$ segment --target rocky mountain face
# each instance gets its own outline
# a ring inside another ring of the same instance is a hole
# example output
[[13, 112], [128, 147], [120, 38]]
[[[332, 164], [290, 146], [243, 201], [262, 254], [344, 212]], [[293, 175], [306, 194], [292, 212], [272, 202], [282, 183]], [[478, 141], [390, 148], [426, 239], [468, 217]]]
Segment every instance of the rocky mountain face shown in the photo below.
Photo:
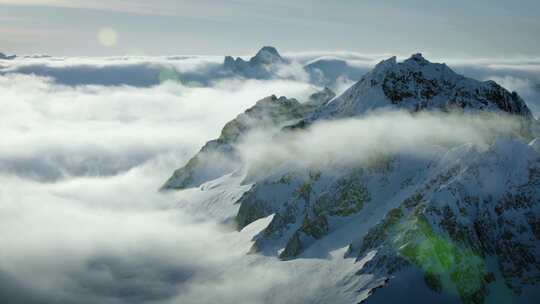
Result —
[[[519, 135], [494, 140], [488, 148], [480, 148], [473, 143], [449, 147], [439, 147], [420, 158], [406, 153], [381, 154], [357, 166], [343, 165], [336, 161], [334, 166], [301, 168], [283, 166], [271, 171], [261, 179], [244, 179], [251, 186], [235, 203], [239, 208], [234, 220], [241, 229], [262, 218], [271, 217], [268, 226], [256, 236], [250, 253], [277, 256], [283, 260], [302, 258], [324, 258], [336, 249], [347, 247], [346, 257], [365, 263], [357, 275], [365, 278], [363, 285], [357, 287], [359, 303], [380, 303], [405, 290], [412, 300], [416, 295], [435, 303], [498, 303], [531, 303], [538, 294], [537, 285], [540, 281], [540, 146], [538, 138], [531, 141], [530, 132]], [[491, 81], [481, 82], [458, 75], [444, 64], [431, 63], [418, 54], [399, 64], [394, 57], [383, 61], [339, 97], [327, 89], [311, 96], [310, 100], [301, 103], [294, 99], [267, 97], [226, 125], [218, 139], [211, 141], [185, 166], [177, 170], [165, 185], [164, 189], [182, 189], [199, 186], [233, 172], [246, 174], [245, 164], [237, 145], [247, 133], [258, 129], [273, 130], [274, 137], [285, 132], [304, 132], [312, 124], [320, 121], [362, 116], [383, 109], [402, 109], [415, 113], [420, 111], [461, 112], [477, 115], [485, 112], [496, 113], [518, 117], [526, 125], [535, 122], [523, 99]]]

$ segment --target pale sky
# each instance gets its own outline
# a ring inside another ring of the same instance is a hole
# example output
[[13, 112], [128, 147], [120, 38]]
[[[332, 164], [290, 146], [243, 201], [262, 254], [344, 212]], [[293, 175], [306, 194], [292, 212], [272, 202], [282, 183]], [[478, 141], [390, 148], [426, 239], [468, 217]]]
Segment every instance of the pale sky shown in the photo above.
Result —
[[467, 57], [508, 57], [540, 55], [540, 1], [536, 0], [355, 0], [221, 0], [0, 0], [0, 52], [20, 54], [46, 53], [53, 55], [113, 55], [136, 54], [160, 55], [175, 54], [250, 54], [263, 45], [274, 45], [281, 51], [297, 52], [304, 51], [330, 51], [345, 50], [371, 54], [376, 53], [406, 54], [420, 51], [436, 56]]

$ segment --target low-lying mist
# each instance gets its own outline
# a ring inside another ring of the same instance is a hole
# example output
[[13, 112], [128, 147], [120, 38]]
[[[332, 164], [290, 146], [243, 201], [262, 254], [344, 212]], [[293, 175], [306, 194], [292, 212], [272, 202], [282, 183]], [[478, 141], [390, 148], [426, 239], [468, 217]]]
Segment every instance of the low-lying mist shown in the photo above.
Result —
[[178, 165], [192, 154], [210, 138], [216, 137], [224, 124], [262, 98], [275, 93], [302, 99], [315, 89], [310, 85], [292, 81], [251, 81], [228, 80], [217, 83], [214, 87], [200, 88], [187, 87], [175, 82], [167, 82], [151, 88], [84, 86], [74, 88], [55, 84], [46, 78], [18, 75], [0, 76], [0, 86], [3, 96], [0, 102], [3, 116], [0, 125], [3, 139], [0, 143], [0, 171], [44, 181], [56, 180], [71, 176], [91, 176], [112, 175], [125, 171], [160, 155], [169, 154], [180, 159]]

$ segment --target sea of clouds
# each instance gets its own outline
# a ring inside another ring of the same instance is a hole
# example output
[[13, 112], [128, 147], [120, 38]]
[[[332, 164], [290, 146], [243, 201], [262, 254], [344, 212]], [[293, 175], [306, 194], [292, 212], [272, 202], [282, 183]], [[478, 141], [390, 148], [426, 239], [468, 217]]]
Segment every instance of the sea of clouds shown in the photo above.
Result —
[[[165, 193], [157, 191], [175, 169], [181, 166], [207, 141], [218, 136], [223, 125], [262, 98], [272, 94], [305, 100], [312, 93], [321, 88], [302, 67], [321, 58], [346, 61], [347, 76], [362, 74], [384, 57], [347, 53], [285, 54], [294, 64], [282, 67], [272, 79], [247, 79], [224, 75], [220, 69], [222, 58], [190, 56], [99, 58], [26, 58], [0, 62], [0, 245], [0, 302], [26, 303], [261, 303], [350, 302], [354, 300], [354, 288], [348, 293], [335, 293], [334, 285], [355, 286], [359, 278], [353, 275], [359, 266], [338, 251], [325, 260], [310, 259], [282, 262], [274, 258], [246, 254], [251, 246], [251, 239], [264, 225], [266, 218], [239, 232], [217, 220], [184, 210], [182, 202], [196, 203], [200, 196], [183, 193]], [[268, 160], [281, 162], [295, 156], [314, 163], [328, 154], [356, 161], [359, 149], [367, 155], [390, 140], [389, 151], [415, 153], [430, 148], [427, 144], [456, 145], [472, 141], [484, 144], [494, 134], [514, 132], [518, 125], [512, 119], [439, 117], [431, 115], [416, 117], [398, 112], [316, 126], [307, 133], [273, 140], [256, 133], [242, 143], [244, 156], [256, 165]], [[521, 95], [536, 115], [540, 114], [540, 60], [527, 58], [516, 60], [449, 60], [448, 64], [460, 73], [483, 80], [492, 79]], [[341, 77], [332, 82], [333, 89], [340, 92], [357, 79]]]

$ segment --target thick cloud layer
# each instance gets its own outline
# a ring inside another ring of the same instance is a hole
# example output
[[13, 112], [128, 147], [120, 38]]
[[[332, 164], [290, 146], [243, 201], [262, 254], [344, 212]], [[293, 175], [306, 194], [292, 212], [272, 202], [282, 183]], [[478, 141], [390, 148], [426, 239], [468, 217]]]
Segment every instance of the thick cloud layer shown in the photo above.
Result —
[[404, 154], [419, 158], [428, 158], [445, 149], [473, 142], [478, 149], [486, 149], [498, 138], [523, 135], [523, 122], [516, 118], [493, 114], [477, 115], [468, 115], [453, 113], [412, 113], [401, 111], [385, 111], [372, 113], [362, 118], [322, 122], [315, 124], [305, 131], [289, 132], [276, 136], [267, 131], [253, 132], [239, 145], [239, 149], [253, 176], [265, 175], [272, 172], [272, 168], [319, 168], [331, 169], [335, 167], [364, 165], [379, 157]]
[[[34, 59], [0, 64], [6, 74], [0, 75], [0, 114], [0, 247], [0, 302], [21, 303], [287, 303], [321, 302], [354, 303], [354, 287], [361, 278], [354, 275], [361, 265], [343, 257], [344, 249], [336, 250], [327, 260], [311, 259], [282, 262], [273, 258], [246, 254], [251, 246], [251, 239], [270, 219], [264, 219], [238, 233], [220, 221], [233, 214], [235, 206], [222, 207], [213, 200], [220, 190], [203, 192], [196, 189], [175, 193], [161, 193], [157, 191], [164, 181], [208, 140], [217, 137], [222, 126], [261, 98], [273, 94], [303, 99], [316, 89], [298, 68], [320, 58], [320, 54], [289, 55], [297, 61], [275, 80], [214, 79], [203, 87], [176, 80], [175, 76], [187, 73], [209, 79], [207, 72], [219, 61], [188, 58], [170, 58], [153, 61], [109, 59]], [[317, 125], [311, 131], [270, 141], [261, 134], [253, 134], [245, 144], [244, 155], [254, 163], [281, 162], [299, 156], [308, 163], [315, 163], [329, 153], [339, 159], [357, 161], [357, 156], [367, 155], [383, 145], [391, 154], [403, 151], [420, 155], [434, 144], [455, 145], [470, 141], [488, 144], [491, 135], [515, 131], [516, 125], [512, 119], [423, 116], [415, 117], [402, 113], [385, 113], [363, 119]], [[502, 84], [523, 92], [530, 90], [529, 104], [536, 100], [537, 71], [517, 68], [509, 70], [474, 63], [476, 75], [483, 79], [498, 77]], [[348, 62], [348, 66], [366, 70], [377, 60], [345, 54], [332, 54]], [[243, 189], [241, 185], [232, 184], [230, 200]], [[333, 288], [337, 284], [350, 292], [340, 293]], [[343, 87], [352, 81], [346, 77], [339, 81]], [[212, 211], [210, 217], [201, 211]]]
[[86, 85], [99, 85], [110, 86], [127, 85], [141, 87], [148, 87], [157, 85], [169, 79], [180, 80], [186, 83], [205, 84], [212, 79], [219, 78], [219, 58], [209, 57], [175, 56], [155, 58], [139, 57], [89, 58], [23, 58], [11, 62], [5, 67], [0, 72], [6, 74], [15, 73], [51, 77], [57, 83], [71, 86]]
[[212, 87], [202, 88], [187, 87], [175, 82], [168, 82], [151, 88], [83, 86], [74, 88], [58, 85], [44, 78], [16, 74], [0, 77], [0, 89], [4, 97], [0, 100], [3, 115], [1, 124], [3, 139], [0, 145], [0, 169], [20, 176], [42, 180], [55, 180], [67, 176], [98, 175], [110, 175], [125, 171], [160, 155], [167, 153], [182, 158], [190, 157], [206, 140], [217, 136], [223, 125], [250, 106], [259, 99], [274, 93], [297, 97], [301, 99], [314, 90], [312, 86], [297, 82], [274, 81], [270, 82], [250, 81], [223, 81]]

